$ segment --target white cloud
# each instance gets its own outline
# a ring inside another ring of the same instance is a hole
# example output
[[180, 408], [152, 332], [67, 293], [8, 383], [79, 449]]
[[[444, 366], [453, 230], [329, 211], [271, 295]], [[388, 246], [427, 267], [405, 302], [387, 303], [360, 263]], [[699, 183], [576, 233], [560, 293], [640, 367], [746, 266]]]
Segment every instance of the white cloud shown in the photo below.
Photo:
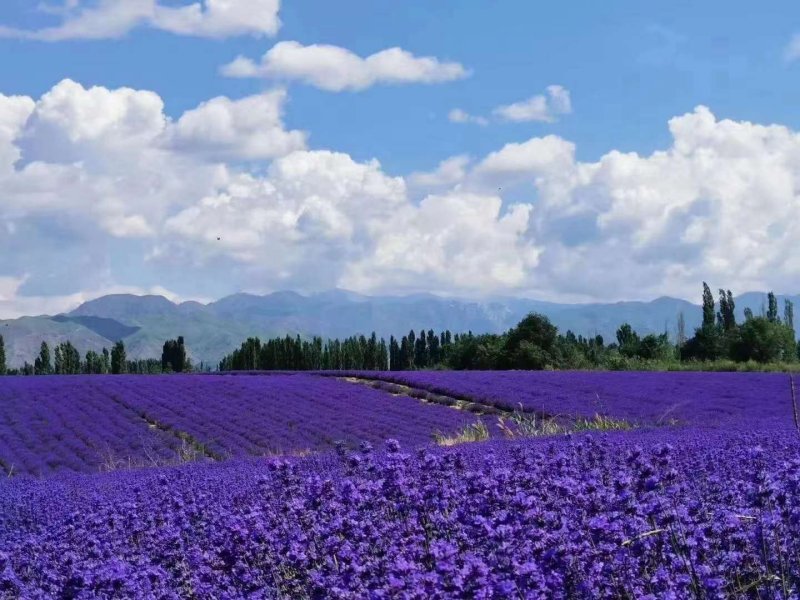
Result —
[[472, 115], [461, 109], [455, 108], [448, 113], [448, 121], [455, 123], [471, 123], [483, 126], [488, 125], [489, 121], [484, 117]]
[[46, 8], [44, 12], [63, 16], [63, 21], [59, 25], [36, 30], [26, 30], [0, 25], [0, 37], [8, 37], [53, 42], [76, 39], [111, 39], [121, 37], [138, 27], [144, 26], [181, 35], [215, 38], [221, 38], [239, 35], [275, 35], [280, 27], [279, 12], [280, 0], [204, 0], [178, 6], [163, 4], [155, 0], [100, 0], [96, 2], [69, 0], [60, 9]]
[[20, 158], [20, 152], [14, 143], [22, 128], [29, 118], [35, 107], [35, 103], [31, 98], [18, 96], [5, 96], [0, 93], [0, 173], [9, 168]]
[[[551, 85], [546, 88], [546, 93], [534, 96], [524, 101], [497, 107], [491, 112], [495, 120], [510, 122], [529, 122], [534, 121], [551, 123], [556, 121], [560, 115], [570, 114], [572, 110], [570, 91], [559, 85]], [[455, 123], [471, 123], [484, 126], [488, 125], [490, 121], [485, 117], [471, 114], [459, 108], [453, 108], [448, 115], [449, 121]], [[232, 65], [232, 69], [248, 69], [245, 64]]]
[[458, 155], [444, 160], [438, 165], [437, 169], [431, 172], [422, 172], [412, 173], [409, 177], [409, 182], [414, 185], [422, 187], [430, 187], [453, 186], [464, 180], [470, 160], [469, 156], [465, 155]]
[[26, 132], [28, 143], [38, 143], [42, 149], [49, 147], [49, 152], [59, 152], [65, 150], [65, 146], [101, 146], [104, 153], [112, 147], [122, 147], [126, 152], [132, 148], [148, 146], [164, 131], [166, 124], [161, 97], [152, 92], [121, 88], [114, 90], [96, 86], [87, 89], [68, 78], [57, 85], [39, 100]]
[[178, 148], [223, 160], [236, 159], [256, 160], [272, 158], [305, 148], [307, 135], [302, 131], [285, 131], [282, 120], [283, 106], [286, 99], [286, 91], [275, 90], [238, 100], [232, 100], [226, 97], [218, 97], [203, 103], [197, 108], [183, 114], [172, 129], [173, 144]]
[[259, 77], [301, 81], [327, 91], [360, 91], [378, 84], [439, 83], [453, 81], [466, 77], [470, 74], [461, 64], [453, 62], [443, 62], [433, 57], [418, 57], [400, 48], [390, 48], [363, 58], [346, 49], [337, 46], [316, 44], [306, 46], [294, 41], [284, 41], [277, 44], [264, 55], [259, 63], [241, 56], [221, 68], [221, 73], [229, 77]]
[[559, 115], [568, 114], [572, 112], [571, 100], [569, 91], [560, 85], [551, 85], [546, 89], [546, 94], [536, 95], [524, 101], [498, 107], [493, 110], [493, 115], [502, 120], [517, 122], [528, 122], [532, 121], [549, 122], [555, 121]]
[[800, 34], [795, 34], [787, 45], [784, 52], [784, 57], [786, 61], [791, 62], [800, 59]]
[[389, 221], [377, 221], [373, 226], [375, 249], [349, 265], [340, 282], [340, 287], [366, 292], [393, 291], [474, 292], [515, 289], [525, 284], [538, 261], [539, 249], [525, 236], [532, 207], [527, 204], [514, 205], [504, 212], [501, 197], [455, 192], [444, 195], [427, 196], [418, 207], [406, 206]]
[[[201, 259], [217, 254], [228, 255], [246, 263], [263, 263], [262, 268], [278, 275], [289, 268], [300, 269], [313, 256], [324, 261], [326, 255], [347, 255], [365, 242], [365, 225], [373, 220], [383, 221], [392, 218], [393, 213], [406, 202], [404, 180], [383, 175], [378, 162], [358, 163], [345, 154], [322, 151], [300, 151], [276, 160], [262, 179], [244, 174], [237, 178], [221, 193], [207, 197], [169, 219], [165, 225], [166, 233], [179, 238], [180, 242], [194, 244]], [[318, 267], [315, 273], [322, 274], [325, 270]], [[271, 258], [264, 264], [264, 256]]]
[[509, 143], [499, 150], [488, 154], [475, 169], [480, 172], [492, 175], [510, 176], [519, 175], [527, 177], [534, 176], [544, 176], [551, 177], [561, 171], [570, 171], [574, 163], [575, 145], [555, 135], [549, 135], [541, 138], [533, 138], [523, 143]]
[[[800, 135], [786, 127], [718, 119], [704, 106], [669, 121], [672, 143], [649, 156], [611, 151], [593, 162], [578, 162], [573, 143], [553, 135], [506, 145], [474, 161], [457, 155], [441, 162], [433, 171], [402, 177], [388, 175], [377, 160], [360, 162], [341, 152], [306, 149], [304, 134], [285, 130], [280, 115], [286, 92], [276, 90], [245, 99], [214, 98], [173, 121], [166, 117], [160, 96], [144, 90], [87, 88], [66, 79], [38, 99], [0, 96], [0, 255], [27, 258], [0, 267], [0, 315], [16, 314], [21, 306], [48, 307], [91, 292], [133, 282], [138, 290], [169, 281], [169, 287], [213, 297], [235, 289], [299, 288], [307, 290], [344, 287], [364, 292], [434, 291], [455, 294], [517, 293], [550, 299], [612, 300], [674, 294], [694, 299], [699, 281], [710, 281], [735, 290], [766, 289], [786, 290], [800, 275], [796, 241], [800, 236]], [[242, 160], [270, 160], [262, 165], [237, 165]]]
[[280, 21], [278, 15], [280, 7], [280, 0], [207, 0], [202, 4], [196, 2], [188, 6], [174, 7], [156, 5], [152, 22], [154, 27], [177, 34], [219, 38], [235, 35], [275, 35], [280, 27]]

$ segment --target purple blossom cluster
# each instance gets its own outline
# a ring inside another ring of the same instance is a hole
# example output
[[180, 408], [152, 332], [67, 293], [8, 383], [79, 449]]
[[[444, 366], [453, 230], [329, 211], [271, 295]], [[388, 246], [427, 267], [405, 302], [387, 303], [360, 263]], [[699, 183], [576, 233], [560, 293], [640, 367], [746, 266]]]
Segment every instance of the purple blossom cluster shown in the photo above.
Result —
[[475, 421], [474, 415], [404, 397], [396, 397], [368, 387], [306, 374], [243, 377], [178, 375], [143, 377], [133, 376], [7, 377], [0, 382], [0, 465], [6, 474], [44, 475], [62, 471], [88, 472], [179, 461], [180, 446], [188, 440], [200, 449], [200, 457], [215, 459], [316, 451], [333, 448], [339, 440], [355, 447], [360, 441], [379, 443], [393, 437], [409, 447], [430, 442], [436, 432], [452, 433]]
[[509, 409], [516, 409], [521, 404], [525, 409], [550, 415], [589, 416], [599, 413], [646, 425], [675, 423], [727, 428], [734, 427], [751, 428], [757, 425], [792, 426], [792, 400], [788, 375], [768, 373], [546, 371], [417, 371], [413, 372], [358, 372], [350, 374], [405, 385], [439, 394], [447, 395]]
[[800, 440], [787, 430], [754, 432], [677, 428], [564, 438], [407, 449], [393, 440], [377, 451], [365, 443], [360, 450], [299, 459], [264, 459], [0, 484], [0, 595], [29, 598], [455, 598], [797, 598], [800, 593]]

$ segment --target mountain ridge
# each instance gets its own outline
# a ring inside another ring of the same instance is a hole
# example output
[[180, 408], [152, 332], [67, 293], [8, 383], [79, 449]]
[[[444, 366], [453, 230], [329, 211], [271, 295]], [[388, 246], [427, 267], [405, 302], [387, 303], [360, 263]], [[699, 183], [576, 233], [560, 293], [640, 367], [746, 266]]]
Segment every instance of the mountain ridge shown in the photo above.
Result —
[[[675, 337], [678, 315], [683, 311], [688, 335], [701, 321], [700, 305], [665, 295], [656, 299], [572, 304], [511, 297], [468, 299], [422, 294], [407, 296], [368, 296], [339, 289], [307, 295], [289, 291], [279, 291], [264, 295], [237, 293], [206, 303], [191, 301], [177, 303], [157, 295], [114, 294], [92, 299], [65, 314], [24, 317], [0, 322], [0, 333], [5, 339], [9, 366], [19, 366], [26, 360], [32, 363], [43, 340], [52, 345], [69, 339], [81, 352], [109, 348], [118, 338], [124, 340], [129, 358], [159, 357], [164, 340], [183, 335], [193, 361], [214, 365], [249, 336], [271, 337], [279, 335], [319, 336], [329, 338], [376, 332], [380, 336], [401, 335], [420, 328], [458, 332], [497, 333], [510, 328], [529, 312], [542, 312], [563, 332], [569, 329], [584, 336], [601, 334], [608, 342], [613, 341], [617, 327], [626, 321], [641, 334], [666, 332]], [[746, 307], [758, 314], [766, 300], [766, 293], [748, 292], [736, 297], [736, 314], [740, 320]], [[778, 296], [780, 303], [786, 296], [800, 307], [800, 295]]]

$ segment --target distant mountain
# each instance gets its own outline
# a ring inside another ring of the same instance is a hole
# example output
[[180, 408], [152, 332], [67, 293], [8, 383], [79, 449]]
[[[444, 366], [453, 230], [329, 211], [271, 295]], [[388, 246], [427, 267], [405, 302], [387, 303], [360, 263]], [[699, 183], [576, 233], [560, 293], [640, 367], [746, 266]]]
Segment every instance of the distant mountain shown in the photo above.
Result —
[[[516, 298], [503, 298], [481, 301], [447, 298], [426, 294], [398, 297], [369, 297], [339, 289], [307, 296], [291, 292], [278, 292], [266, 295], [235, 294], [208, 304], [194, 302], [174, 303], [160, 296], [108, 295], [85, 303], [66, 315], [27, 317], [0, 322], [0, 334], [5, 338], [9, 365], [20, 366], [24, 360], [33, 361], [43, 339], [52, 345], [69, 339], [83, 353], [90, 349], [99, 350], [123, 339], [130, 358], [159, 357], [164, 340], [183, 335], [193, 360], [214, 364], [249, 336], [269, 337], [278, 335], [340, 337], [376, 331], [379, 336], [400, 335], [420, 328], [474, 333], [501, 332], [513, 326], [526, 314], [533, 311], [545, 314], [563, 331], [571, 330], [577, 334], [602, 336], [612, 342], [618, 325], [628, 321], [639, 333], [667, 333], [674, 338], [678, 314], [684, 312], [687, 335], [701, 322], [700, 306], [679, 299], [664, 297], [652, 301], [584, 304], [563, 304]], [[759, 315], [767, 294], [750, 292], [736, 298], [736, 312], [741, 320], [746, 306]], [[789, 297], [800, 310], [800, 296]], [[783, 309], [783, 297], [779, 296], [781, 314]]]

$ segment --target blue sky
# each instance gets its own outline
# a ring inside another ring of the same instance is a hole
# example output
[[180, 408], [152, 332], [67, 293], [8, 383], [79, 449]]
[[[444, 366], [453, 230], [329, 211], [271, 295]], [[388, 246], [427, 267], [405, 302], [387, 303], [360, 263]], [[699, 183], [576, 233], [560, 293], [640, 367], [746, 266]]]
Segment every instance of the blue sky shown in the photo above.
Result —
[[[0, 266], [0, 315], [22, 313], [24, 305], [51, 311], [104, 291], [160, 291], [177, 298], [208, 298], [243, 290], [352, 288], [367, 293], [432, 292], [473, 296], [500, 294], [578, 301], [693, 295], [703, 277], [742, 290], [765, 286], [788, 292], [799, 267], [786, 256], [796, 219], [798, 163], [795, 147], [800, 86], [800, 6], [795, 2], [639, 2], [407, 1], [233, 0], [227, 13], [218, 0], [49, 1], [5, 0], [0, 10], [0, 93], [6, 97], [7, 153], [5, 176], [0, 164], [0, 220], [8, 231], [0, 250], [33, 259]], [[71, 255], [99, 257], [82, 268], [67, 266], [42, 249], [56, 247]], [[214, 98], [225, 98], [180, 128], [182, 117]], [[247, 63], [244, 72], [224, 68], [237, 58]], [[746, 239], [730, 240], [741, 227], [754, 229]], [[393, 47], [404, 53], [362, 60]], [[131, 182], [149, 182], [130, 197]], [[236, 104], [248, 98], [263, 98], [259, 104]], [[146, 142], [133, 133], [148, 130]], [[57, 87], [67, 78], [78, 85]]]

